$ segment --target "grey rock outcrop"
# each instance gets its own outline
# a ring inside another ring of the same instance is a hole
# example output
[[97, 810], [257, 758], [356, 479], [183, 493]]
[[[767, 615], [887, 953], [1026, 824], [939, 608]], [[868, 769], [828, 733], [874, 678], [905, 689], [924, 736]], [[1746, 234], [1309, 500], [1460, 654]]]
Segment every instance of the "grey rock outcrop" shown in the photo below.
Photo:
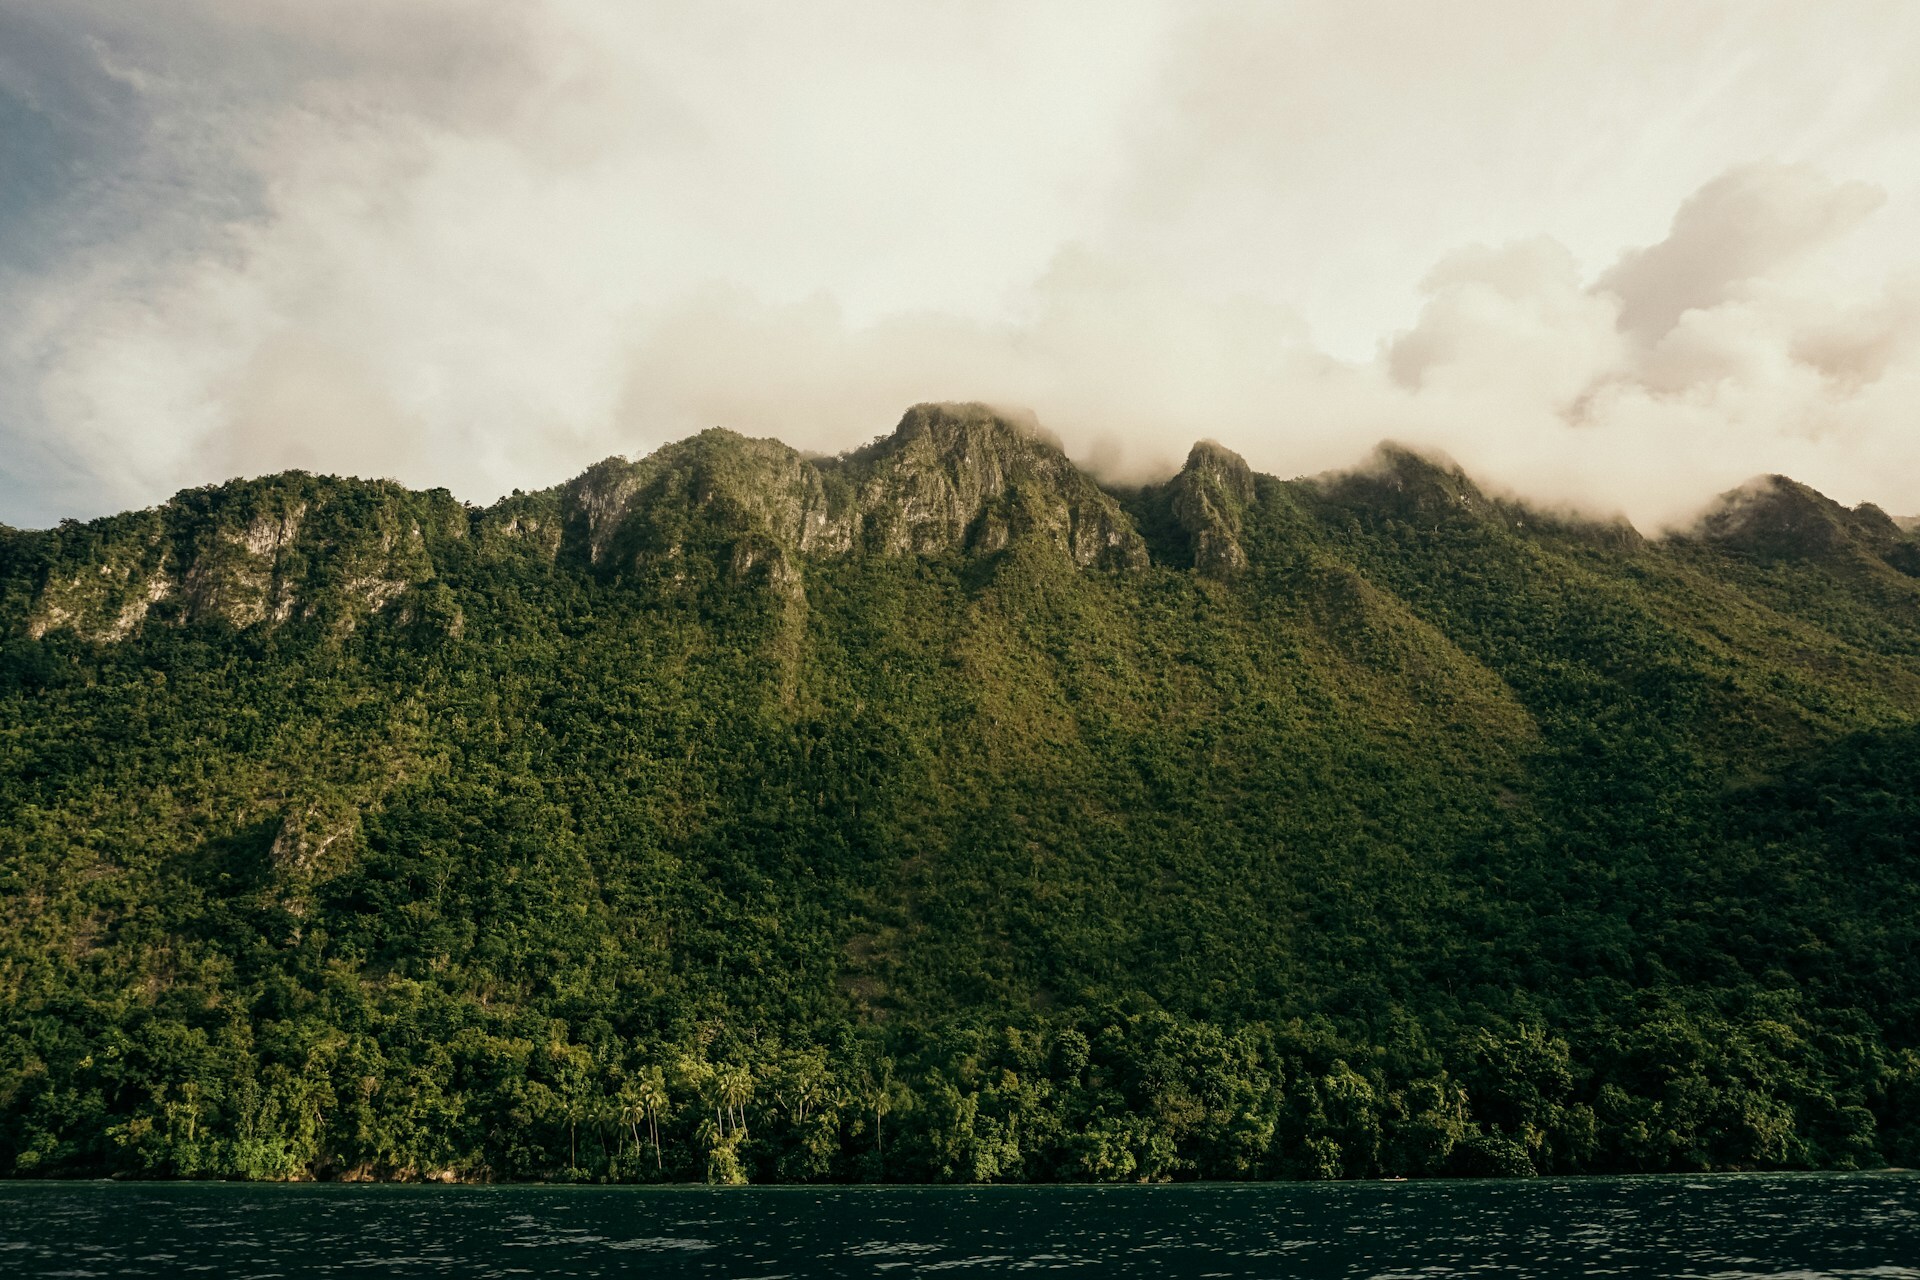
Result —
[[1183, 468], [1168, 485], [1170, 511], [1177, 525], [1186, 535], [1194, 569], [1209, 576], [1230, 577], [1244, 571], [1250, 562], [1241, 542], [1244, 512], [1256, 499], [1253, 474], [1242, 456], [1213, 441], [1196, 442]]
[[179, 625], [218, 622], [237, 628], [316, 619], [346, 630], [434, 576], [429, 541], [465, 536], [466, 510], [443, 491], [412, 493], [393, 483], [344, 480], [293, 472], [182, 492], [161, 507], [85, 524], [69, 522], [51, 531], [9, 534], [6, 561], [8, 612], [31, 638], [64, 630], [93, 641], [119, 641], [150, 620]]
[[915, 406], [891, 436], [847, 458], [846, 467], [858, 486], [862, 532], [868, 546], [884, 554], [924, 554], [956, 549], [999, 550], [1017, 538], [1036, 537], [1049, 542], [1082, 567], [1137, 568], [1147, 564], [1146, 545], [1120, 506], [1067, 459], [1057, 443], [1030, 424], [1023, 424], [980, 404]]
[[565, 488], [567, 541], [585, 561], [606, 573], [666, 570], [704, 550], [725, 563], [730, 577], [762, 572], [778, 585], [797, 580], [800, 557], [864, 552], [889, 556], [1001, 550], [1019, 539], [1040, 539], [1083, 566], [1114, 569], [1145, 566], [1146, 546], [1124, 512], [1037, 430], [979, 405], [922, 405], [910, 410], [893, 433], [859, 451], [829, 459], [810, 459], [781, 443], [714, 429], [635, 461], [614, 458], [598, 464]]

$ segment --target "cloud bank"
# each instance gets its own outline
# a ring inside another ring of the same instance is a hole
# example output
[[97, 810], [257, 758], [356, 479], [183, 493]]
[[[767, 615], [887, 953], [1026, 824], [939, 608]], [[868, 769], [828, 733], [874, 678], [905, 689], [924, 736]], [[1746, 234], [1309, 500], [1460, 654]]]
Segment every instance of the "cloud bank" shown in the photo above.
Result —
[[1719, 6], [1476, 4], [1469, 22], [1420, 4], [972, 6], [658, 4], [184, 0], [162, 16], [105, 0], [0, 0], [0, 447], [0, 520], [28, 524], [154, 502], [178, 486], [289, 467], [390, 476], [484, 500], [717, 424], [829, 451], [865, 442], [921, 399], [982, 399], [1030, 408], [1087, 464], [1128, 479], [1171, 468], [1196, 436], [1213, 436], [1286, 476], [1352, 464], [1385, 437], [1442, 448], [1494, 484], [1659, 526], [1758, 472], [1785, 471], [1844, 500], [1920, 513], [1920, 250], [1920, 89], [1899, 72], [1920, 53], [1920, 21], [1911, 5]]

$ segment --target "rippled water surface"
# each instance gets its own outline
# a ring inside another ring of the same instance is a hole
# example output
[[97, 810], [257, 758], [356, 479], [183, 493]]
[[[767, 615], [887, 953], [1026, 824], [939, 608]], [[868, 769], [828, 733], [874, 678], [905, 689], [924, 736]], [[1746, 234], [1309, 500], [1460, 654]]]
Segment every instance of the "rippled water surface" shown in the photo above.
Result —
[[652, 1189], [523, 1187], [263, 1186], [210, 1184], [0, 1183], [0, 1274], [20, 1276], [185, 1275], [289, 1277], [326, 1275], [864, 1277], [1059, 1271], [1106, 1277], [1363, 1277], [1428, 1280], [1444, 1277], [1920, 1277], [1920, 1176], [1885, 1174], [1105, 1188], [871, 1189]]

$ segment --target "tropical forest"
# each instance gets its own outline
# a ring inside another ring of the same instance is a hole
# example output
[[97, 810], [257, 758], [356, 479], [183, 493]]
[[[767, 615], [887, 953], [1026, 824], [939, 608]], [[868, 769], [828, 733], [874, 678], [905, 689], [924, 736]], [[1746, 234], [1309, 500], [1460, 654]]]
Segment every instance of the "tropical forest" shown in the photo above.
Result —
[[1165, 481], [1122, 488], [1085, 472], [1030, 418], [980, 405], [921, 405], [867, 447], [827, 458], [718, 429], [484, 507], [391, 483], [290, 472], [185, 491], [153, 509], [0, 534], [0, 1176], [19, 1177], [770, 1183], [1309, 1179], [1871, 1167], [1920, 1164], [1920, 541], [1896, 513], [1841, 505], [1785, 476], [1759, 477], [1666, 534], [1488, 492], [1447, 459], [1388, 444], [1343, 472], [1285, 481], [1206, 441]]

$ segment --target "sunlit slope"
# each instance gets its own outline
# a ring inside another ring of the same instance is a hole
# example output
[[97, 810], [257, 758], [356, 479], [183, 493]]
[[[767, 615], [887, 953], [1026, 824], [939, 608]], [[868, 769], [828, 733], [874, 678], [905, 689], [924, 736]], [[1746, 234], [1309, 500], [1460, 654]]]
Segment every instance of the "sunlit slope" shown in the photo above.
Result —
[[[11, 1170], [494, 1175], [1092, 1177], [1679, 1167], [1914, 1159], [1916, 725], [1920, 715], [1920, 550], [1895, 523], [1776, 478], [1732, 496], [1692, 533], [1657, 539], [1492, 498], [1452, 467], [1391, 447], [1346, 476], [1283, 483], [1204, 443], [1165, 485], [1108, 493], [1036, 430], [975, 406], [920, 406], [888, 438], [834, 460], [717, 430], [484, 510], [390, 485], [291, 474], [188, 492], [160, 509], [42, 532], [0, 531], [0, 976]], [[607, 1115], [655, 1067], [680, 1099], [747, 1090], [699, 1134], [700, 1106], [668, 1117], [677, 1155], [628, 1164]], [[1018, 1094], [1028, 1145], [939, 1154], [965, 1104], [983, 1118]], [[1215, 1036], [1245, 1088], [1184, 1112], [1153, 1090], [1193, 1076]], [[792, 1054], [816, 1052], [834, 1124], [797, 1118]], [[1104, 1088], [1100, 1154], [1068, 1144], [1066, 1115]], [[1148, 1071], [1136, 1028], [1163, 1015], [1188, 1047]], [[1023, 1046], [1003, 1068], [1033, 1085], [996, 1093], [980, 1034]], [[888, 1167], [880, 1132], [897, 1101], [902, 1150]], [[582, 1164], [580, 1125], [601, 1124], [600, 1165]]]

